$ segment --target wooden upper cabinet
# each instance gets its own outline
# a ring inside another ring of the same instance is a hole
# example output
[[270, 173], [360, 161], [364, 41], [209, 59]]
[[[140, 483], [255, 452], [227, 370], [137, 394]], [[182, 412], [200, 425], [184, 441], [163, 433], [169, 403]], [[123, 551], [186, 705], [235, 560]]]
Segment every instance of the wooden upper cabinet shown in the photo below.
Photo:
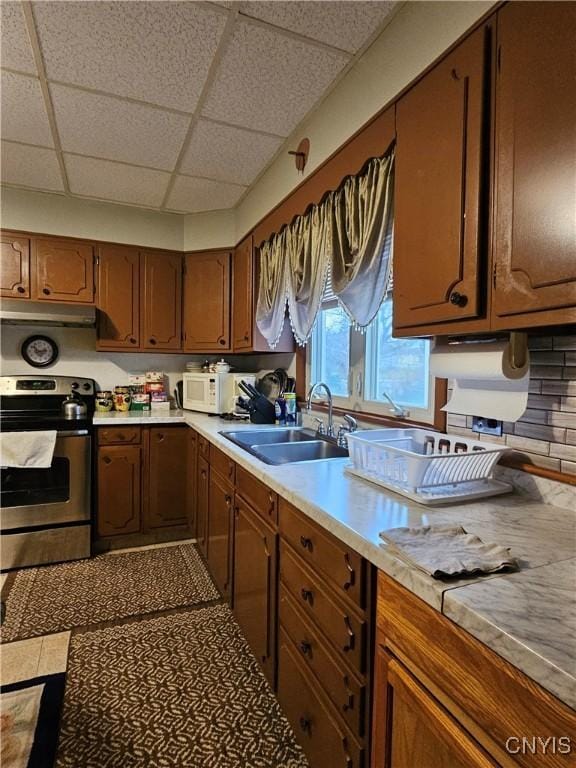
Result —
[[177, 351], [181, 349], [182, 299], [182, 258], [180, 254], [170, 252], [142, 251], [140, 260], [141, 278], [141, 347], [147, 350], [172, 350]]
[[112, 245], [101, 245], [98, 250], [98, 330], [97, 349], [130, 348], [138, 349], [140, 341], [139, 330], [139, 251], [134, 248]]
[[230, 250], [185, 254], [184, 299], [184, 311], [183, 315], [184, 337], [183, 347], [185, 351], [212, 352], [227, 351], [231, 350], [230, 335], [231, 255]]
[[95, 299], [94, 260], [94, 247], [89, 243], [58, 238], [42, 238], [34, 240], [32, 299], [93, 304]]
[[394, 325], [398, 327], [417, 326], [476, 317], [485, 310], [480, 299], [479, 283], [485, 268], [486, 233], [480, 225], [487, 180], [486, 121], [488, 117], [489, 55], [490, 27], [484, 26], [475, 31], [416, 84], [397, 103], [397, 139], [395, 183], [394, 266]]
[[30, 240], [15, 233], [3, 231], [1, 237], [0, 282], [0, 293], [1, 297], [22, 298], [30, 298], [30, 282], [29, 278], [30, 268]]
[[[514, 2], [507, 5], [498, 12], [498, 61], [496, 83], [496, 201], [494, 255], [495, 262], [493, 312], [496, 327], [576, 321], [576, 54], [576, 4], [560, 2]], [[540, 318], [538, 312], [563, 309]]]
[[188, 525], [188, 480], [187, 472], [189, 468], [188, 453], [189, 447], [188, 426], [176, 426], [150, 427], [148, 438], [148, 462], [147, 495], [145, 502], [145, 528], [152, 529]]
[[238, 245], [234, 252], [232, 303], [233, 307], [232, 326], [232, 343], [234, 351], [250, 350], [252, 346], [252, 331], [254, 320], [254, 304], [255, 300], [254, 291], [253, 260], [253, 237], [252, 234]]

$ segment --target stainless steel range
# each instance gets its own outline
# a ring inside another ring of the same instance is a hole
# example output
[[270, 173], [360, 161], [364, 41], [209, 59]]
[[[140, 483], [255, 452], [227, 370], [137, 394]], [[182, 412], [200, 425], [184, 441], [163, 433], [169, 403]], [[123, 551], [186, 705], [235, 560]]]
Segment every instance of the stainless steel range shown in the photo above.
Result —
[[[21, 376], [0, 376], [0, 430], [4, 433], [14, 433], [14, 439], [18, 440], [18, 433], [41, 430], [55, 430], [57, 434], [51, 466], [45, 468], [1, 468], [0, 526], [2, 538], [0, 570], [79, 559], [90, 556], [91, 498], [91, 461], [92, 421], [95, 400], [94, 383], [92, 379], [58, 376], [25, 375]], [[72, 392], [77, 406], [64, 408], [64, 404]]]

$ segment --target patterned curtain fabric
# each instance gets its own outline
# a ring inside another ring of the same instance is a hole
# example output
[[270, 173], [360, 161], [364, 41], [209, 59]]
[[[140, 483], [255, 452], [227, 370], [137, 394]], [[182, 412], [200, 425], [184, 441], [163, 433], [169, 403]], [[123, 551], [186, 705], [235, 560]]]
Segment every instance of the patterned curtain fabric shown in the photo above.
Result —
[[393, 179], [394, 155], [392, 151], [387, 157], [372, 159], [361, 174], [347, 178], [341, 187], [303, 216], [299, 217], [263, 244], [260, 250], [260, 279], [256, 318], [257, 326], [272, 348], [276, 346], [282, 332], [287, 302], [291, 325], [296, 341], [302, 345], [307, 342], [321, 304], [328, 274], [331, 274], [332, 288], [344, 310], [358, 327], [366, 327], [374, 318], [386, 294], [391, 268], [390, 247], [393, 222]]

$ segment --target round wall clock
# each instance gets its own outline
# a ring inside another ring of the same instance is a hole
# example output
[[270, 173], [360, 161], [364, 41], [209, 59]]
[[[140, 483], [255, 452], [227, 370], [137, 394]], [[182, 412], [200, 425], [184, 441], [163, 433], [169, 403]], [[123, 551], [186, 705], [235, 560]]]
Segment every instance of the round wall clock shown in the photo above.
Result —
[[55, 362], [58, 357], [59, 350], [55, 341], [47, 336], [39, 335], [32, 335], [25, 339], [21, 348], [21, 353], [24, 360], [33, 367], [42, 368], [49, 366]]

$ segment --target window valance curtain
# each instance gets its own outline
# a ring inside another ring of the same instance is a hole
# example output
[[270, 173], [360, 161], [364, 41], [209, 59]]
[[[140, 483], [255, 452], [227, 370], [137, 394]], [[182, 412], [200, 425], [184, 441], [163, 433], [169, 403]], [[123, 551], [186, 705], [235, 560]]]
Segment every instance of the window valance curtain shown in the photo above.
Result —
[[361, 174], [347, 178], [338, 190], [329, 194], [322, 203], [313, 207], [263, 244], [260, 249], [260, 276], [256, 320], [259, 329], [273, 349], [281, 336], [287, 304], [291, 326], [297, 342], [302, 345], [307, 342], [320, 307], [328, 274], [330, 274], [334, 293], [353, 323], [362, 328], [367, 326], [375, 316], [385, 296], [391, 268], [390, 247], [393, 222], [393, 182], [394, 154], [392, 150], [386, 157], [371, 159]]

